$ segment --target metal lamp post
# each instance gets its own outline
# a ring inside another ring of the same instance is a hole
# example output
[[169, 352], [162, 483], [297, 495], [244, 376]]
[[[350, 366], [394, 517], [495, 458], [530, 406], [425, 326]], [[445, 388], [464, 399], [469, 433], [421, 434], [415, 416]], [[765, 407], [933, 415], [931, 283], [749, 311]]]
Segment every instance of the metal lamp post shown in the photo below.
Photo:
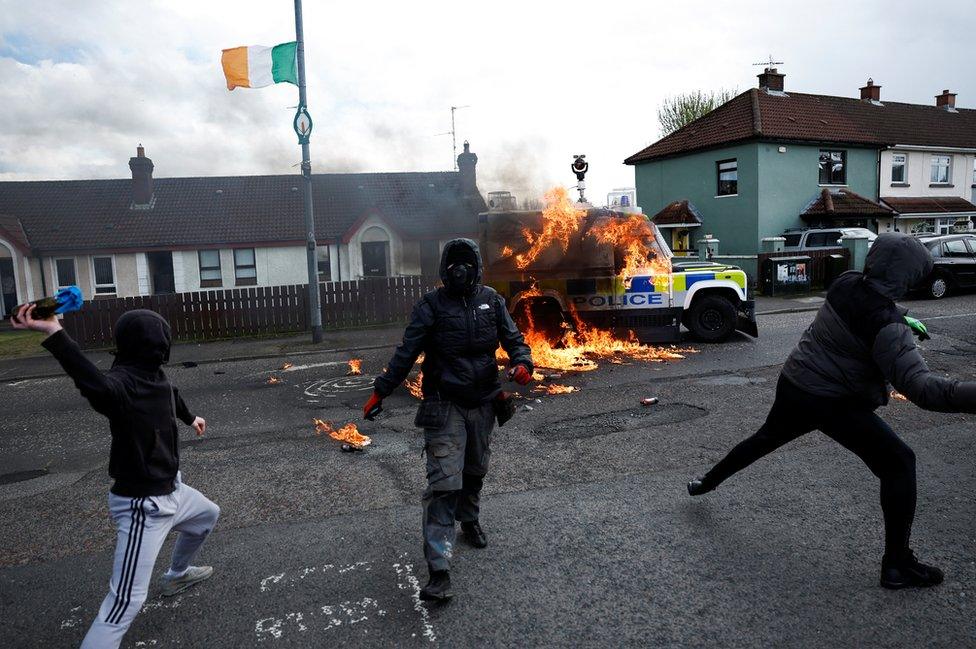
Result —
[[323, 338], [322, 319], [317, 271], [316, 244], [313, 207], [310, 153], [309, 141], [312, 128], [312, 120], [306, 108], [306, 91], [302, 10], [301, 0], [295, 0], [295, 13], [297, 52], [297, 65], [299, 96], [299, 103], [294, 122], [294, 127], [302, 148], [302, 156], [301, 169], [304, 180], [304, 206], [308, 279], [308, 296], [310, 321], [313, 343], [320, 343]]

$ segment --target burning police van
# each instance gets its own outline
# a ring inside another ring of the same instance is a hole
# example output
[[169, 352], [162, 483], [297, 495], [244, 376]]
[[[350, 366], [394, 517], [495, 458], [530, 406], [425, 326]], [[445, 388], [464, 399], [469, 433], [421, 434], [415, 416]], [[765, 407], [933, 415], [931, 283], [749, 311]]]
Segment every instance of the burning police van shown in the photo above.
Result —
[[680, 341], [680, 327], [683, 323], [699, 341], [720, 342], [737, 330], [757, 337], [754, 302], [748, 298], [746, 273], [736, 266], [697, 261], [677, 262], [657, 228], [642, 213], [606, 209], [571, 203], [562, 189], [549, 193], [545, 210], [492, 210], [479, 215], [486, 283], [506, 298], [509, 310], [521, 325], [527, 320], [557, 336], [561, 328], [577, 323], [611, 330], [617, 337], [634, 335], [641, 343]]

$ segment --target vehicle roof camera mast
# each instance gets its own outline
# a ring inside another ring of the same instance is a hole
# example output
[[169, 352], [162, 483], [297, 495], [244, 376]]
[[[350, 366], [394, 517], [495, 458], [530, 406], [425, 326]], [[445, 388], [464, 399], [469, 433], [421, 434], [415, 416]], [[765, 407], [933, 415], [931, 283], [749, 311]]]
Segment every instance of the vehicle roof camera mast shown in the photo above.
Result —
[[574, 160], [570, 168], [576, 176], [577, 180], [577, 184], [576, 188], [579, 193], [579, 203], [586, 203], [585, 193], [585, 176], [588, 171], [589, 164], [585, 159], [585, 154], [573, 155]]

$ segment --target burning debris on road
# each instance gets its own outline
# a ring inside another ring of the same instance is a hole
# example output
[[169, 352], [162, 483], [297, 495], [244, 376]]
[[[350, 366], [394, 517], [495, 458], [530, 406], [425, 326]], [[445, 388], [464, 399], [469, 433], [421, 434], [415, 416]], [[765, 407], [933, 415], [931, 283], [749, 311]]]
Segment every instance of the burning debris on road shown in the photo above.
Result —
[[907, 401], [909, 400], [906, 396], [895, 390], [890, 391], [890, 397], [895, 400], [902, 401]]
[[320, 434], [326, 434], [336, 440], [350, 445], [360, 449], [371, 444], [371, 438], [360, 433], [355, 423], [350, 422], [338, 429], [334, 428], [331, 422], [327, 422], [319, 419], [313, 419], [317, 435]]
[[267, 383], [267, 384], [272, 385], [276, 385], [282, 383], [282, 379], [275, 375], [273, 375], [268, 378]]
[[362, 366], [362, 359], [349, 359], [348, 362], [348, 367], [347, 376], [361, 375], [362, 373], [361, 364]]
[[578, 387], [556, 384], [541, 384], [534, 387], [532, 391], [545, 393], [551, 395], [566, 394], [580, 391]]
[[280, 370], [284, 371], [288, 370], [293, 367], [293, 363], [287, 362], [286, 362], [281, 366]]

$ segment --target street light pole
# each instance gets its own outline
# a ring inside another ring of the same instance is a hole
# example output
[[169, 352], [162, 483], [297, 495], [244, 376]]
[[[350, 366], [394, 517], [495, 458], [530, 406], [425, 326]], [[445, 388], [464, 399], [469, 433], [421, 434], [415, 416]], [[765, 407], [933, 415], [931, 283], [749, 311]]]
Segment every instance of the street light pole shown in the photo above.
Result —
[[[299, 135], [302, 149], [301, 171], [304, 178], [304, 209], [307, 257], [309, 314], [313, 343], [319, 343], [323, 340], [322, 319], [317, 272], [316, 245], [313, 206], [309, 137], [311, 129], [311, 121], [308, 117], [308, 131], [305, 136]], [[307, 115], [302, 7], [301, 0], [295, 0], [295, 13], [297, 52], [297, 65], [299, 96], [298, 116], [296, 114], [296, 126], [301, 114]]]

